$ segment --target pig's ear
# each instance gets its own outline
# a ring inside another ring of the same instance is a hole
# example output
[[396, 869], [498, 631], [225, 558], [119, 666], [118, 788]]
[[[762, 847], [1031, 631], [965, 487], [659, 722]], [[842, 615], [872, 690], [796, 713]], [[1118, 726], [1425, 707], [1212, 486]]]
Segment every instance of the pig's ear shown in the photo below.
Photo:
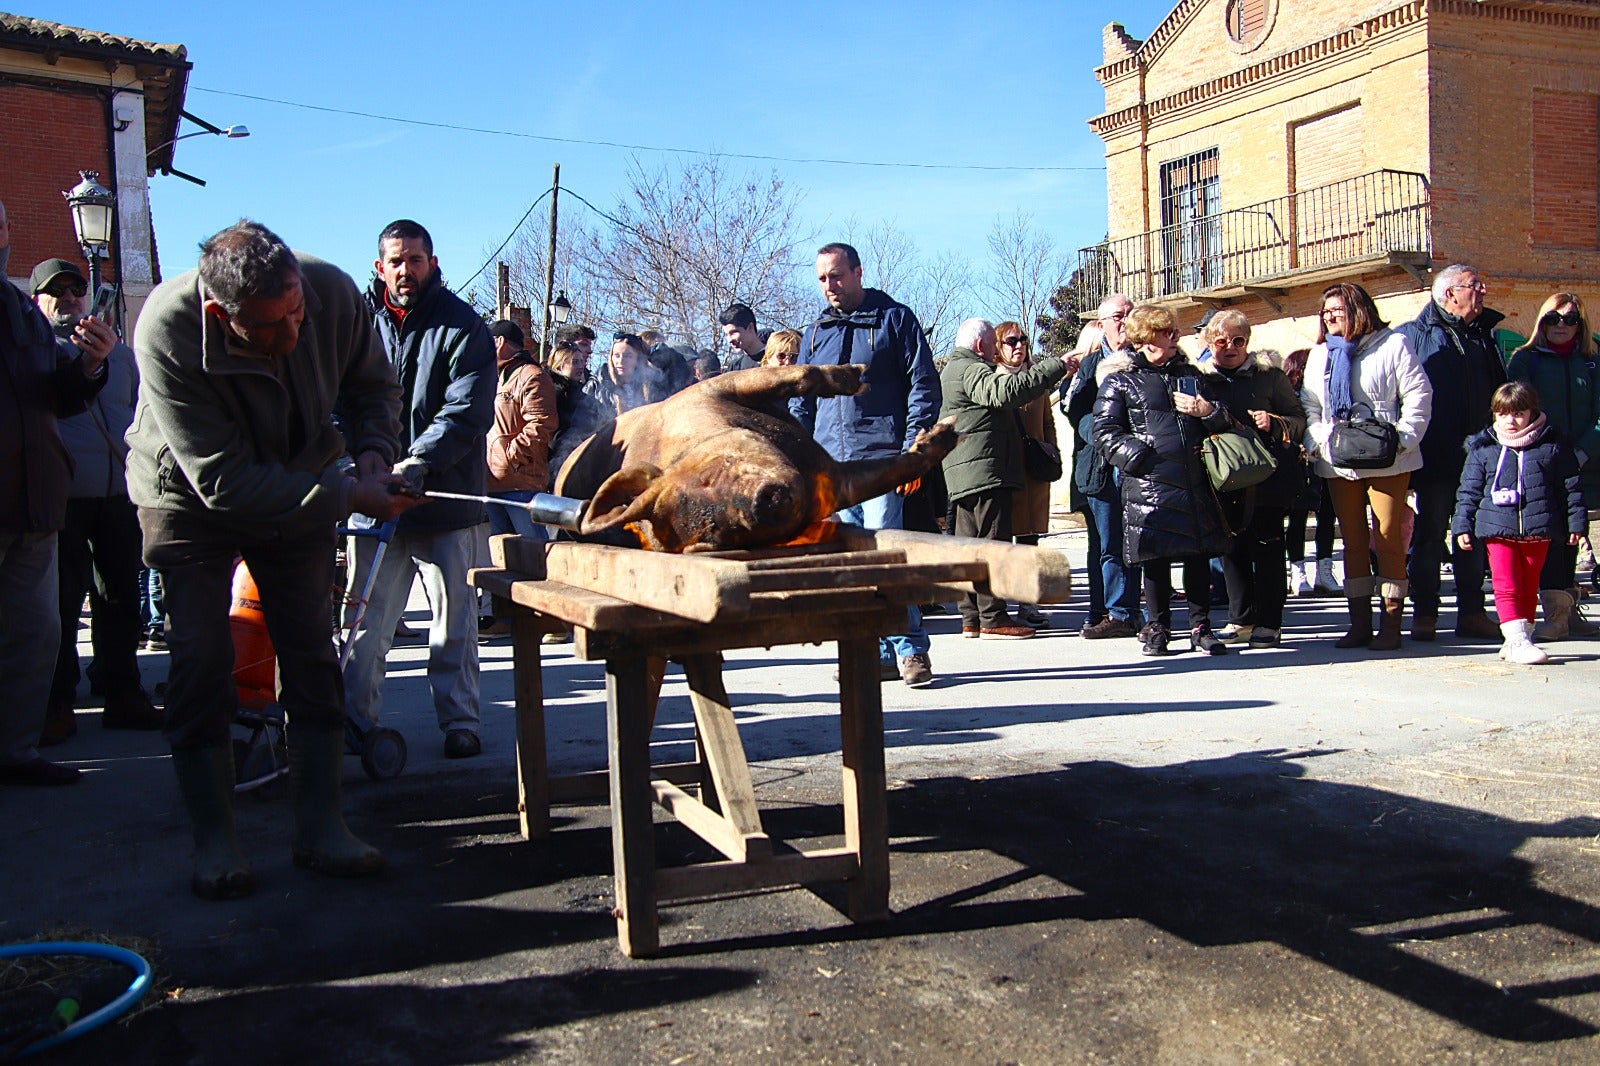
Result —
[[661, 471], [653, 466], [641, 465], [624, 469], [608, 477], [600, 486], [586, 508], [580, 530], [582, 534], [591, 535], [620, 527], [638, 518], [659, 490]]

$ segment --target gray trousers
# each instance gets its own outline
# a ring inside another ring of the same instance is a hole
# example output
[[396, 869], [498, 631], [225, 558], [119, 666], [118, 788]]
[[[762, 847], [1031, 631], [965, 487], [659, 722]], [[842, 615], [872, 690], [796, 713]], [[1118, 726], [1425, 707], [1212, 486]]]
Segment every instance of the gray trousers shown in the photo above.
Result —
[[37, 746], [45, 721], [46, 707], [61, 637], [58, 608], [57, 533], [0, 535], [0, 694], [0, 765], [13, 766], [29, 762], [38, 756]]

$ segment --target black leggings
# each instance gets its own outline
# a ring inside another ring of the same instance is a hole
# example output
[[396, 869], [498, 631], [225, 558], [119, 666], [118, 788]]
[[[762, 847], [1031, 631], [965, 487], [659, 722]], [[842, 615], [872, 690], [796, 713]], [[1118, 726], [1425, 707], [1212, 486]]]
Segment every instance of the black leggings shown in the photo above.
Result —
[[[1332, 559], [1336, 532], [1331, 496], [1324, 487], [1319, 486], [1315, 540], [1316, 560]], [[1286, 541], [1287, 556], [1290, 561], [1299, 562], [1304, 558], [1308, 510], [1297, 507], [1290, 510], [1288, 515]]]
[[[1170, 604], [1172, 591], [1171, 570], [1174, 560], [1157, 559], [1143, 564], [1143, 585], [1147, 611], [1150, 621], [1171, 631], [1171, 613]], [[1191, 629], [1209, 628], [1210, 594], [1211, 577], [1208, 559], [1191, 559], [1182, 560], [1183, 587], [1188, 604], [1188, 619]]]

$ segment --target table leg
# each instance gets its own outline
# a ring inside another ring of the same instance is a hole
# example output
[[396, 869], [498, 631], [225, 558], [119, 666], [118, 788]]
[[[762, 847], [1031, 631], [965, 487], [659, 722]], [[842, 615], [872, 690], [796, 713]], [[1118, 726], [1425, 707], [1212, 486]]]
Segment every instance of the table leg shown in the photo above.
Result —
[[877, 637], [867, 636], [839, 640], [841, 736], [843, 773], [843, 809], [846, 846], [858, 856], [859, 872], [849, 883], [849, 916], [858, 922], [882, 920], [888, 916], [889, 864], [884, 736]]
[[536, 617], [524, 611], [517, 611], [513, 618], [513, 655], [518, 784], [518, 807], [521, 833], [524, 839], [549, 836], [550, 831], [550, 791], [543, 700], [541, 650], [542, 630]]
[[655, 855], [654, 851], [649, 742], [652, 713], [647, 661], [643, 655], [618, 655], [606, 659], [608, 732], [615, 904], [619, 946], [630, 957], [653, 955], [659, 948], [659, 928], [654, 888]]

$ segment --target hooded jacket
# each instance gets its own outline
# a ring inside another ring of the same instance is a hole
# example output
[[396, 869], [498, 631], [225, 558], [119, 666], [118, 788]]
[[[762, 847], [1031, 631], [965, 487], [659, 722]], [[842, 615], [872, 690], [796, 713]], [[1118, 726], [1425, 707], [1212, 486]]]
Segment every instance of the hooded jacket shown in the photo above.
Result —
[[1580, 476], [1587, 504], [1592, 507], [1600, 507], [1600, 358], [1573, 353], [1566, 358], [1544, 348], [1529, 345], [1514, 352], [1507, 366], [1508, 379], [1528, 382], [1538, 391], [1541, 408], [1553, 426], [1561, 432], [1576, 451], [1582, 451], [1584, 460]]
[[[436, 272], [402, 321], [386, 306], [383, 280], [375, 278], [365, 295], [367, 307], [402, 388], [401, 458], [417, 458], [425, 464], [423, 489], [482, 496], [487, 489], [486, 440], [492, 426], [496, 379], [493, 342], [485, 322], [470, 306], [446, 287]], [[452, 500], [434, 500], [400, 515], [398, 529], [404, 531], [464, 529], [488, 520], [483, 503]]]
[[1006, 374], [968, 348], [956, 347], [940, 375], [943, 398], [940, 418], [955, 417], [955, 427], [961, 438], [942, 464], [949, 499], [956, 502], [977, 493], [1002, 489], [1017, 490], [1024, 487], [1022, 443], [1017, 424], [1017, 409], [1032, 399], [1043, 396], [1065, 376], [1065, 365], [1059, 357], [1046, 357], [1016, 374]]
[[[356, 284], [336, 266], [299, 254], [306, 314], [295, 349], [277, 361], [235, 346], [222, 324], [202, 310], [206, 294], [196, 270], [160, 284], [150, 295], [137, 323], [134, 346], [140, 372], [140, 393], [128, 439], [128, 493], [137, 506], [183, 512], [267, 540], [327, 529], [351, 513], [355, 484], [335, 464], [341, 455], [373, 451], [392, 464], [397, 455], [399, 393], [392, 367], [384, 358]], [[337, 404], [343, 417], [343, 436], [332, 418]]]
[[[1479, 432], [1466, 443], [1463, 469], [1457, 492], [1456, 510], [1451, 529], [1452, 537], [1466, 532], [1478, 537], [1536, 537], [1564, 543], [1568, 534], [1587, 532], [1587, 513], [1583, 499], [1575, 456], [1556, 426], [1548, 422], [1538, 438], [1525, 449], [1503, 448], [1492, 429]], [[1492, 497], [1494, 488], [1517, 488], [1517, 501], [1497, 505]]]
[[1508, 379], [1493, 330], [1505, 316], [1485, 307], [1472, 322], [1452, 327], [1436, 302], [1430, 300], [1414, 320], [1394, 329], [1405, 338], [1432, 385], [1431, 415], [1420, 444], [1421, 467], [1412, 480], [1457, 483], [1467, 438], [1492, 424], [1491, 398], [1495, 390]]
[[[1097, 373], [1102, 383], [1093, 413], [1093, 444], [1122, 474], [1121, 489], [1124, 519], [1124, 559], [1130, 566], [1151, 561], [1210, 557], [1224, 553], [1230, 544], [1219, 505], [1200, 457], [1200, 444], [1206, 435], [1226, 429], [1232, 421], [1228, 410], [1211, 393], [1211, 384], [1181, 351], [1159, 366], [1151, 364], [1142, 352], [1112, 354], [1101, 361]], [[1182, 379], [1193, 379], [1200, 394], [1213, 401], [1214, 411], [1203, 419], [1177, 412], [1172, 399]]]
[[104, 386], [105, 374], [86, 378], [80, 360], [63, 361], [47, 319], [21, 290], [0, 276], [0, 534], [41, 534], [60, 530], [65, 523], [66, 501], [73, 470], [72, 460], [59, 434], [57, 420], [84, 411], [86, 403]]
[[825, 398], [803, 397], [790, 400], [790, 411], [835, 460], [844, 461], [888, 456], [909, 450], [918, 432], [933, 426], [942, 402], [941, 385], [924, 332], [913, 312], [881, 291], [868, 288], [856, 310], [847, 313], [828, 308], [802, 335], [798, 363], [814, 365], [864, 364], [867, 368], [862, 380], [866, 388], [858, 395]]

